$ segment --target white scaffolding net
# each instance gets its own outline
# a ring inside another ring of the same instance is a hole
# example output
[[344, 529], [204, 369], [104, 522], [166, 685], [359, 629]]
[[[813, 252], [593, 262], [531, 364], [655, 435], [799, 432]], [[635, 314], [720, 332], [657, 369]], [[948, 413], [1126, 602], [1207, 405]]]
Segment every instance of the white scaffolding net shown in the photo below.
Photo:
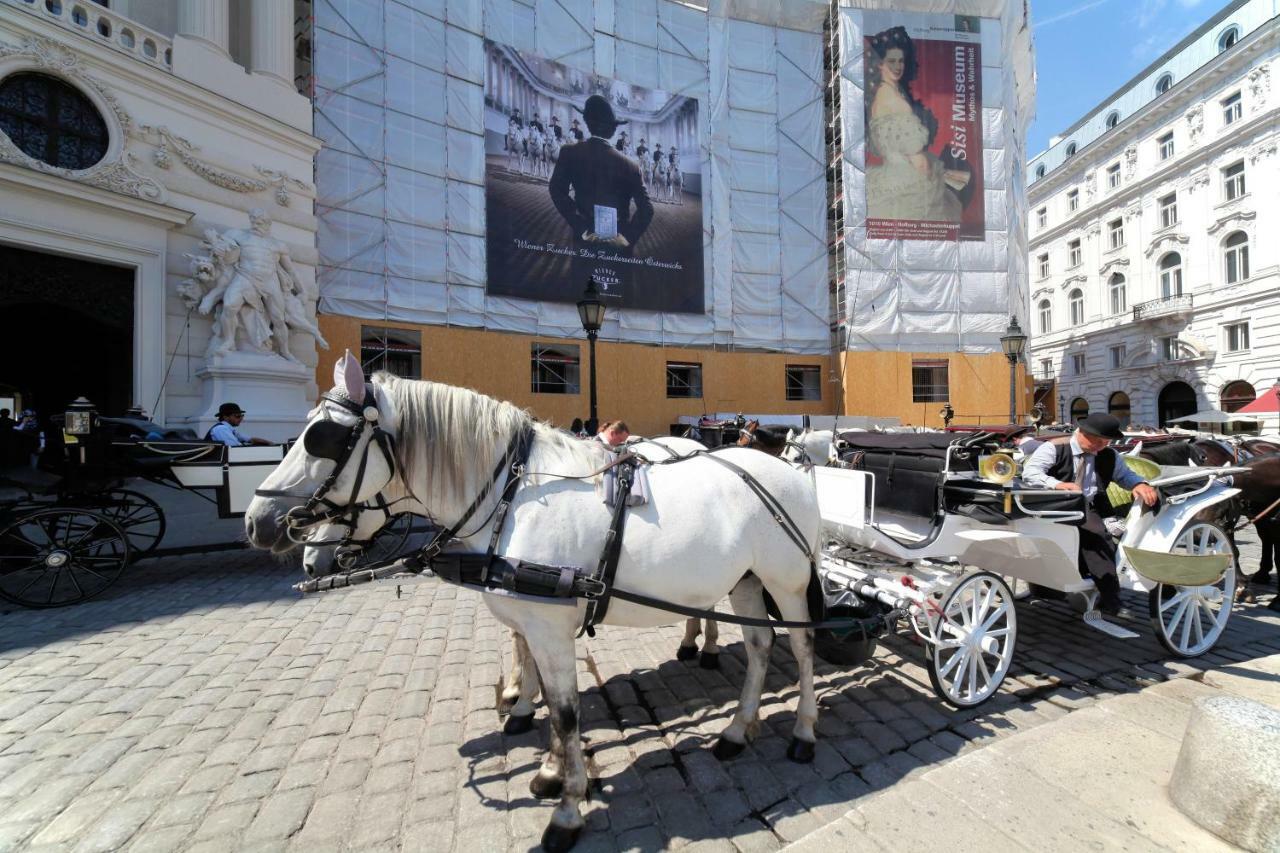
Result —
[[808, 1], [718, 3], [709, 11], [671, 0], [419, 0], [314, 0], [315, 132], [326, 144], [317, 161], [321, 312], [371, 319], [490, 328], [551, 336], [581, 334], [574, 305], [486, 296], [484, 38], [595, 74], [695, 98], [701, 104], [700, 145], [706, 314], [678, 314], [624, 309], [610, 312], [601, 336], [617, 340], [675, 345], [727, 345], [806, 353], [829, 351], [829, 329], [822, 32], [825, 4]]

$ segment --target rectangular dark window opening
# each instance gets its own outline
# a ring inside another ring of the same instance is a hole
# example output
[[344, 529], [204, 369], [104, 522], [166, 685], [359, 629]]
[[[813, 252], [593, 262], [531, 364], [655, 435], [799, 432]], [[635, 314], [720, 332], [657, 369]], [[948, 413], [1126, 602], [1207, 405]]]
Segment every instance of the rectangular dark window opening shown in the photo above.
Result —
[[580, 364], [579, 347], [575, 345], [555, 345], [533, 343], [531, 347], [531, 389], [533, 393], [560, 394], [580, 394]]
[[917, 360], [912, 361], [913, 402], [920, 403], [945, 402], [949, 401], [949, 364], [947, 360]]
[[403, 378], [416, 380], [421, 379], [421, 335], [419, 331], [376, 326], [361, 326], [361, 363], [366, 375], [370, 376], [377, 371], [384, 371]]
[[699, 398], [703, 397], [702, 386], [702, 367], [701, 363], [683, 362], [666, 362], [666, 386], [668, 398]]
[[814, 365], [786, 365], [785, 372], [786, 400], [791, 401], [817, 401], [822, 399], [821, 388], [821, 367]]

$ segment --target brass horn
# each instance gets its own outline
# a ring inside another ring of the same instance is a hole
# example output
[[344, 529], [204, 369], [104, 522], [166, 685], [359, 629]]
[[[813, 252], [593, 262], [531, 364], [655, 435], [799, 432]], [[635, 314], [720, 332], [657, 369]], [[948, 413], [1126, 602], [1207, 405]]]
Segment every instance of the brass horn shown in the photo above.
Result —
[[985, 480], [1000, 484], [1011, 482], [1017, 474], [1017, 464], [1010, 455], [1003, 453], [996, 453], [991, 455], [981, 457], [979, 461], [979, 475]]

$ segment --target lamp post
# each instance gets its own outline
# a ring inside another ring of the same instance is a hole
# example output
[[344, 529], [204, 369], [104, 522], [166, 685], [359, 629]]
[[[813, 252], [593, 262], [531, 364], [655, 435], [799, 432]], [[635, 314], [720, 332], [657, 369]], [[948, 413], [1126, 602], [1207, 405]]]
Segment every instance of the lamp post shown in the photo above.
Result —
[[589, 342], [590, 371], [589, 376], [589, 420], [598, 427], [597, 401], [596, 360], [595, 345], [604, 317], [604, 306], [600, 300], [594, 277], [591, 277], [581, 300], [576, 303], [582, 325]]
[[1058, 398], [1058, 413], [1057, 422], [1061, 424], [1068, 423], [1065, 410], [1065, 397], [1063, 393], [1059, 391]]
[[1000, 339], [1003, 351], [1008, 359], [1010, 367], [1009, 410], [1010, 423], [1016, 423], [1017, 413], [1016, 372], [1018, 363], [1025, 348], [1027, 337], [1020, 328], [1016, 316], [1012, 316], [1005, 334]]

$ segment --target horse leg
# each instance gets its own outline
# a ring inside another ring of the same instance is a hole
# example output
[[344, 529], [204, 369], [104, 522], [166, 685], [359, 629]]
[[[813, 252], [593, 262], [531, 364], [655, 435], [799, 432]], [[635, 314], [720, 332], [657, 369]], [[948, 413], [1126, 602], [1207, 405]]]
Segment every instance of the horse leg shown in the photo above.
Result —
[[[738, 708], [732, 721], [721, 734], [713, 751], [714, 755], [721, 760], [732, 759], [742, 752], [749, 738], [757, 732], [760, 701], [767, 669], [768, 657], [773, 641], [773, 632], [771, 628], [742, 626], [748, 664]], [[729, 594], [733, 611], [740, 616], [763, 619], [768, 615], [764, 602], [762, 585], [756, 577], [749, 575], [741, 580]]]
[[[797, 763], [810, 763], [814, 760], [816, 736], [814, 729], [818, 715], [814, 678], [814, 630], [789, 628], [788, 633], [792, 650], [797, 663], [799, 697], [796, 722], [787, 754], [788, 758]], [[811, 619], [804, 591], [797, 594], [783, 595], [772, 593], [784, 620], [804, 622]]]
[[718, 638], [718, 625], [716, 621], [708, 618], [705, 622], [705, 637], [699, 659], [700, 668], [715, 670], [720, 669]]
[[524, 734], [533, 728], [534, 705], [539, 689], [538, 670], [525, 639], [520, 633], [513, 631], [513, 660], [510, 680], [503, 692], [501, 712], [504, 707], [510, 713], [503, 729], [504, 733], [510, 735]]
[[691, 617], [686, 620], [684, 636], [680, 642], [676, 656], [678, 660], [692, 660], [697, 654], [696, 640], [700, 632], [700, 619]]
[[542, 679], [543, 693], [549, 712], [553, 743], [558, 740], [561, 752], [559, 756], [554, 749], [548, 750], [547, 758], [531, 785], [531, 791], [539, 796], [539, 788], [549, 792], [559, 783], [561, 798], [542, 837], [542, 847], [548, 851], [565, 851], [573, 846], [584, 824], [579, 805], [586, 795], [588, 778], [579, 727], [579, 702], [575, 648], [572, 632], [562, 632], [548, 630], [530, 647]]

